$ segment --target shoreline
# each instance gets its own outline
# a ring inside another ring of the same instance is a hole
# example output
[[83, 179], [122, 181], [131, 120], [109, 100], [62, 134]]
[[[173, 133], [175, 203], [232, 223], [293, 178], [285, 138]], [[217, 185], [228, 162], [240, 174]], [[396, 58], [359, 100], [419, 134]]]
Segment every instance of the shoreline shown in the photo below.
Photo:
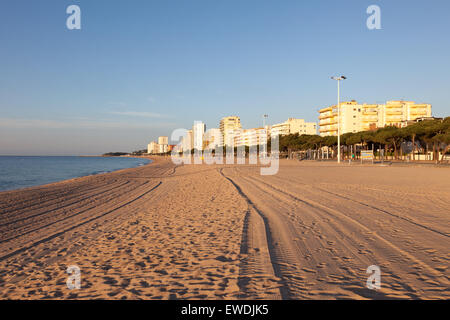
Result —
[[[27, 189], [51, 186], [56, 184], [68, 182], [87, 177], [102, 175], [112, 173], [123, 170], [131, 169], [140, 167], [140, 165], [134, 167], [119, 169], [98, 173], [93, 173], [89, 174], [66, 179], [60, 180], [53, 182], [42, 184], [19, 188], [6, 190], [0, 190], [0, 194], [7, 192], [26, 191]], [[131, 158], [144, 158], [150, 160], [150, 162], [142, 165], [143, 166], [145, 166], [151, 164], [153, 160], [153, 158], [149, 157], [140, 157], [136, 156]], [[54, 157], [52, 156], [28, 156], [31, 157]], [[63, 157], [85, 157], [83, 156], [60, 156]], [[101, 156], [91, 156], [93, 157], [97, 157], [101, 158]], [[21, 156], [10, 156], [13, 157], [23, 157]], [[57, 157], [59, 156], [54, 156]]]

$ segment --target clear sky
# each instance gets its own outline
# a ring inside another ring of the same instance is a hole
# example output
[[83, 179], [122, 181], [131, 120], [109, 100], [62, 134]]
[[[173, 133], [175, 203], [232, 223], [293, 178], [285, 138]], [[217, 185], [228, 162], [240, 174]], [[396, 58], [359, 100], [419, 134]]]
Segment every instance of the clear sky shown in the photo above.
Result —
[[[261, 126], [264, 113], [269, 114], [269, 123], [283, 122], [290, 117], [304, 118], [309, 121], [317, 121], [318, 109], [336, 103], [336, 84], [329, 76], [343, 74], [349, 78], [342, 85], [342, 99], [371, 103], [381, 103], [387, 100], [403, 99], [432, 103], [434, 116], [450, 116], [450, 0], [385, 0], [300, 1], [282, 0], [127, 0], [0, 0], [0, 155], [59, 155], [98, 154], [109, 151], [131, 151], [143, 148], [159, 135], [168, 135], [176, 128], [190, 128], [195, 120], [204, 120], [208, 128], [218, 127], [220, 118], [229, 115], [239, 115], [244, 128]], [[73, 3], [81, 7], [81, 30], [68, 30], [66, 26], [66, 8]], [[370, 30], [366, 27], [367, 7], [373, 3], [381, 7], [381, 30]]]

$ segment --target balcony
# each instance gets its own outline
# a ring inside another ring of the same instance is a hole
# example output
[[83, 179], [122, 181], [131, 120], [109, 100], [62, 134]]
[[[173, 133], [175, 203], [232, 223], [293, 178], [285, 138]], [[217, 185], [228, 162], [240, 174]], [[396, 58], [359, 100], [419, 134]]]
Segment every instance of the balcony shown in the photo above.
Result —
[[386, 103], [385, 108], [403, 108], [403, 104], [387, 104]]
[[319, 119], [325, 119], [333, 117], [335, 115], [332, 113], [324, 113], [319, 115]]
[[320, 120], [319, 123], [320, 126], [327, 125], [336, 124], [337, 122], [338, 121], [333, 121], [333, 119], [328, 119], [324, 120]]
[[332, 111], [333, 107], [325, 107], [327, 108], [320, 109], [319, 112], [322, 113], [328, 112]]
[[426, 116], [427, 114], [427, 110], [411, 110], [410, 113], [411, 115], [415, 115]]
[[330, 126], [328, 125], [329, 126], [320, 127], [319, 131], [323, 132], [330, 131], [335, 131], [337, 130], [337, 126], [335, 125]]
[[426, 108], [429, 106], [426, 104], [413, 104], [409, 105], [409, 108]]
[[387, 110], [386, 113], [388, 115], [402, 115], [403, 113], [403, 111], [399, 110]]
[[322, 125], [321, 127], [320, 125], [320, 130], [326, 130], [330, 131], [337, 130], [337, 125]]

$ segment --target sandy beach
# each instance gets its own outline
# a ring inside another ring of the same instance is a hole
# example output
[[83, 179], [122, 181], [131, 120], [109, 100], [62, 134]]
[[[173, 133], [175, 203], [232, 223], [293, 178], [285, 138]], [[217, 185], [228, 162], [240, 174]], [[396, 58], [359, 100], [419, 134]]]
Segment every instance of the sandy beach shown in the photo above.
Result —
[[[303, 162], [282, 159], [278, 175], [261, 176], [257, 165], [190, 165], [176, 166], [169, 160], [156, 157], [153, 163], [145, 166], [65, 181], [44, 186], [0, 193], [0, 299], [354, 299], [450, 299], [450, 169], [446, 167], [421, 166], [339, 165], [329, 162]], [[366, 287], [367, 268], [373, 264], [381, 269], [381, 290], [371, 290]], [[68, 266], [77, 265], [81, 271], [81, 288], [69, 290], [66, 285]]]

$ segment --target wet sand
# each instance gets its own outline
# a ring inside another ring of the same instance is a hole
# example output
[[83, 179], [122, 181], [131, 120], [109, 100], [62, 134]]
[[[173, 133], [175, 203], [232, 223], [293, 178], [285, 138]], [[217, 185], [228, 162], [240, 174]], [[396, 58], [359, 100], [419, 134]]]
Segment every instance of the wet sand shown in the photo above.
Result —
[[[450, 168], [424, 167], [395, 167], [371, 165], [339, 166], [333, 163], [281, 161], [279, 173], [273, 176], [260, 176], [258, 167], [246, 165], [186, 165], [176, 167], [171, 161], [157, 158], [153, 164], [106, 174], [80, 178], [44, 186], [0, 193], [0, 299], [319, 299], [450, 299], [450, 275], [448, 266], [450, 258]], [[377, 265], [381, 270], [381, 290], [370, 290], [366, 287], [367, 267]], [[68, 290], [66, 267], [77, 265], [81, 271], [81, 289]]]

